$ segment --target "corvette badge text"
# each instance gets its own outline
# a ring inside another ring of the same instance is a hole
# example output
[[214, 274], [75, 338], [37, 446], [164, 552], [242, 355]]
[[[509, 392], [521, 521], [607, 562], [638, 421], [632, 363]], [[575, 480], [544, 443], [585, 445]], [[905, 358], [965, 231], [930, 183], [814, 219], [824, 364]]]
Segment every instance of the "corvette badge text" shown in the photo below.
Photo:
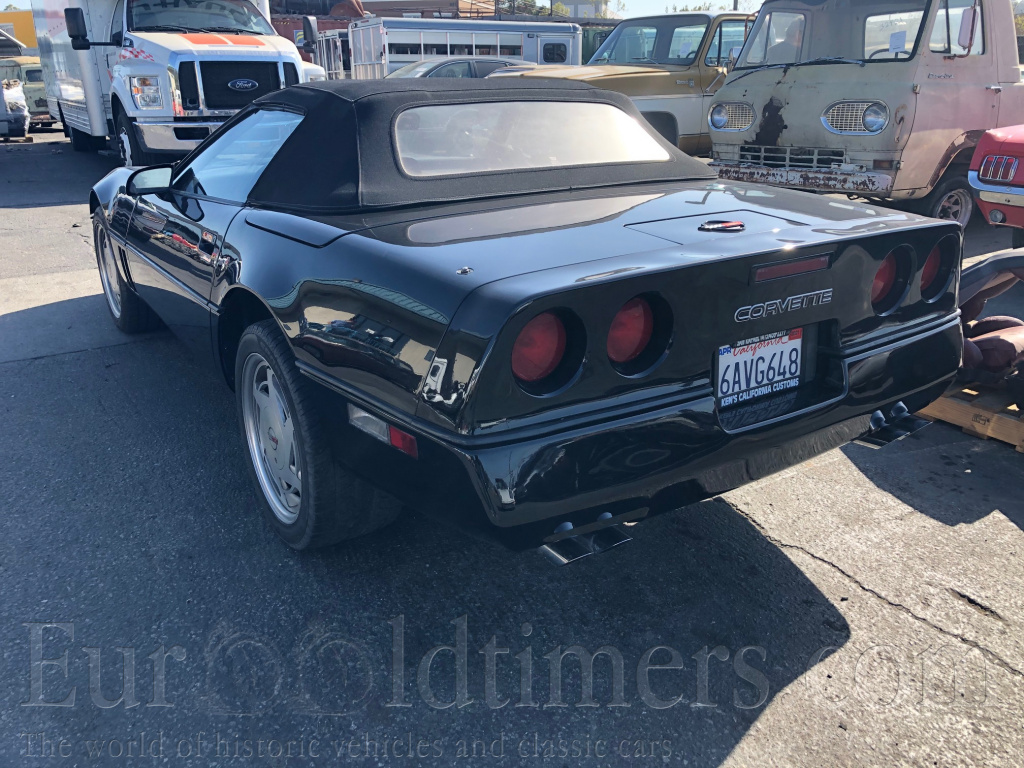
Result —
[[832, 288], [773, 300], [762, 303], [742, 307], [736, 310], [734, 316], [735, 322], [744, 322], [782, 314], [792, 311], [831, 303], [833, 292]]

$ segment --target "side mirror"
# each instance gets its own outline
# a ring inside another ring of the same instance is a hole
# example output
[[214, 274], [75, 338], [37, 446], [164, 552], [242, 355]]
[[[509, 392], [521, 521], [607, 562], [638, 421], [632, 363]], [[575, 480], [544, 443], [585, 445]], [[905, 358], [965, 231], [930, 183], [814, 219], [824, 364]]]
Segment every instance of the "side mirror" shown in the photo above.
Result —
[[972, 6], [963, 10], [958, 37], [958, 46], [965, 51], [965, 55], [969, 54], [973, 44], [978, 16], [978, 10], [977, 6]]
[[302, 46], [304, 51], [311, 54], [314, 52], [317, 41], [319, 37], [318, 28], [318, 23], [316, 17], [307, 15], [302, 17], [303, 35], [304, 41]]
[[741, 47], [733, 47], [730, 51], [729, 57], [726, 66], [726, 72], [731, 73], [735, 67], [741, 51]]
[[157, 194], [168, 191], [170, 187], [173, 169], [173, 165], [161, 165], [142, 168], [132, 173], [127, 180], [126, 188], [129, 195], [136, 196], [151, 194]]
[[66, 28], [74, 50], [87, 50], [91, 47], [88, 38], [88, 32], [83, 9], [78, 7], [70, 7], [64, 9]]

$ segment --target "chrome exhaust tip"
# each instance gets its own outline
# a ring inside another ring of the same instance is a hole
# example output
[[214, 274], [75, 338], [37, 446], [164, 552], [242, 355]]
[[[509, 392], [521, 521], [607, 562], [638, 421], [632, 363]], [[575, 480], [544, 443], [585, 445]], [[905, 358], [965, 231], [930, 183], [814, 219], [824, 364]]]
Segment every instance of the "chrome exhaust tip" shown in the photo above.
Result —
[[904, 438], [931, 424], [928, 420], [914, 416], [903, 403], [899, 402], [892, 409], [888, 420], [880, 409], [872, 414], [870, 422], [871, 431], [852, 442], [874, 449], [878, 449]]
[[565, 565], [591, 555], [602, 553], [614, 547], [632, 540], [621, 525], [613, 525], [591, 533], [567, 537], [554, 542], [543, 545], [539, 549], [546, 558], [556, 565]]

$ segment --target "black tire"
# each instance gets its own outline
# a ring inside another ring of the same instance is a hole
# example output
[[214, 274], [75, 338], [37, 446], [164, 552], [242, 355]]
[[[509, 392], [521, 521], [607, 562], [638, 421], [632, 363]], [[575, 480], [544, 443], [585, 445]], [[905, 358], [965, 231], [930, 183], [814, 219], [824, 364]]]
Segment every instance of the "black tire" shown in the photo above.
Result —
[[70, 142], [73, 150], [77, 152], [90, 152], [97, 151], [98, 147], [97, 141], [93, 136], [73, 127], [69, 127], [68, 130], [70, 134]]
[[1012, 227], [1012, 234], [1011, 247], [1014, 249], [1024, 248], [1024, 229], [1017, 227]]
[[[974, 212], [975, 207], [972, 189], [966, 177], [961, 175], [951, 175], [943, 179], [920, 203], [916, 211], [928, 217], [950, 220], [954, 218], [951, 214], [955, 211], [961, 211], [958, 220], [965, 228]], [[954, 208], [950, 206], [950, 198], [957, 198]]]
[[138, 138], [136, 126], [122, 111], [118, 115], [115, 125], [115, 131], [114, 142], [120, 154], [122, 164], [126, 166], [145, 166], [156, 165], [161, 162], [159, 156], [144, 149]]
[[[162, 324], [158, 317], [124, 280], [116, 263], [117, 255], [102, 218], [102, 214], [98, 211], [93, 216], [93, 235], [94, 249], [107, 308], [116, 326], [127, 335], [152, 331], [158, 329]], [[108, 258], [113, 259], [113, 263], [104, 261]], [[103, 249], [110, 249], [106, 254]]]
[[[236, 409], [241, 435], [249, 457], [248, 467], [264, 517], [282, 540], [296, 550], [326, 546], [367, 534], [392, 522], [401, 512], [401, 503], [392, 496], [360, 479], [338, 463], [324, 425], [314, 405], [316, 385], [301, 375], [296, 367], [290, 346], [272, 319], [250, 325], [241, 335], [235, 362]], [[295, 463], [300, 483], [300, 499], [295, 519], [287, 523], [275, 509], [257, 467], [257, 437], [247, 429], [247, 408], [254, 414], [255, 390], [247, 365], [262, 367], [261, 358], [274, 373], [276, 392], [283, 396], [296, 450]]]

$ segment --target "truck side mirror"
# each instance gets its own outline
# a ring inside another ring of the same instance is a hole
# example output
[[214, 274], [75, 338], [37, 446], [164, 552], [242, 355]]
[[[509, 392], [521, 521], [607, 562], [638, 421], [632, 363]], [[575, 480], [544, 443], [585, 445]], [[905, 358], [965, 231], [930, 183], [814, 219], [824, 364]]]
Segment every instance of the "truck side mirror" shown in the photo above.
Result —
[[973, 44], [978, 16], [978, 9], [976, 5], [963, 9], [958, 37], [958, 46], [966, 52], [962, 55], [969, 55]]
[[74, 50], [87, 50], [91, 47], [88, 38], [88, 32], [83, 9], [78, 7], [70, 7], [64, 9], [66, 27]]
[[303, 46], [304, 51], [311, 54], [315, 51], [315, 47], [319, 36], [318, 29], [318, 23], [316, 17], [307, 15], [302, 17], [303, 35], [304, 39]]

